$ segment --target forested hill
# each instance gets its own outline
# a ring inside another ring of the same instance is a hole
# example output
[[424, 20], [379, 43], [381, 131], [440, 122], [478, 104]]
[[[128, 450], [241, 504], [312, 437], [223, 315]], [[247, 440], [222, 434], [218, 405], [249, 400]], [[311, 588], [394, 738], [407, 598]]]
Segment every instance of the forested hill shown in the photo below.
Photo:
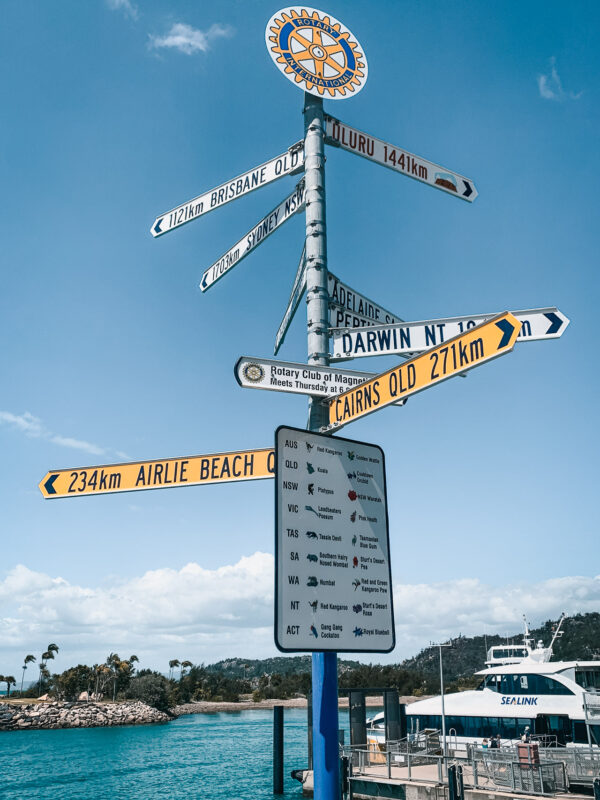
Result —
[[[452, 641], [452, 646], [443, 648], [444, 677], [449, 681], [470, 677], [477, 671], [484, 668], [487, 649], [493, 645], [507, 643], [521, 644], [523, 640], [522, 632], [509, 637], [491, 636], [459, 637]], [[565, 633], [555, 643], [553, 660], [592, 660], [600, 658], [600, 613], [594, 612], [574, 616], [566, 619], [561, 629]], [[401, 665], [405, 669], [414, 670], [428, 675], [439, 674], [439, 648], [430, 646], [413, 658], [405, 660]], [[535, 643], [541, 639], [546, 647], [550, 644], [556, 621], [549, 620], [539, 628], [530, 630]]]
[[[394, 665], [368, 667], [354, 660], [339, 660], [340, 685], [394, 685], [390, 674], [395, 670], [402, 673], [402, 679], [398, 684], [413, 683], [407, 673], [413, 673], [415, 685], [421, 685], [420, 678], [433, 690], [439, 671], [439, 651], [437, 647], [427, 647], [416, 656]], [[445, 683], [458, 682], [457, 689], [467, 685], [475, 672], [484, 668], [487, 649], [493, 645], [509, 642], [517, 644], [522, 643], [522, 632], [515, 631], [513, 636], [506, 637], [487, 635], [468, 637], [460, 636], [452, 641], [452, 646], [443, 648], [444, 673]], [[589, 660], [600, 659], [600, 613], [594, 612], [574, 616], [566, 619], [562, 627], [564, 634], [554, 645], [554, 660]], [[276, 674], [283, 676], [301, 675], [311, 672], [311, 656], [294, 656], [257, 660], [238, 658], [221, 661], [206, 667], [207, 671], [223, 673], [226, 677], [247, 679]], [[550, 643], [556, 621], [549, 620], [540, 627], [531, 631], [534, 641], [541, 639], [546, 647]]]
[[[279, 657], [259, 660], [236, 658], [229, 659], [217, 662], [206, 667], [210, 671], [220, 672], [231, 678], [241, 678], [250, 679], [272, 674], [287, 675], [297, 675], [311, 672], [311, 655], [303, 656]], [[352, 670], [360, 666], [358, 661], [339, 660], [340, 671]]]

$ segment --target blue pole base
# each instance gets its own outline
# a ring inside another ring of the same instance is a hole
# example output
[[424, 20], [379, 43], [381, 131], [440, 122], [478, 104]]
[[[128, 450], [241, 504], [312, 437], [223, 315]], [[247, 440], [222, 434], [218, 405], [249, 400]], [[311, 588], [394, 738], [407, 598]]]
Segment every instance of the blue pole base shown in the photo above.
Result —
[[334, 652], [312, 653], [313, 742], [313, 758], [314, 796], [315, 800], [339, 800], [340, 792], [339, 772], [338, 711], [337, 654]]

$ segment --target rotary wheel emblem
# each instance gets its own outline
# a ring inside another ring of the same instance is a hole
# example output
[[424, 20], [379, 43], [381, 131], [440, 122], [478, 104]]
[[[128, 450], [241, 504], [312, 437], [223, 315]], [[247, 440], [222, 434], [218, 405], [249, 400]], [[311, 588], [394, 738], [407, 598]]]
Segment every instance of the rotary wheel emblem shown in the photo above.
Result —
[[292, 82], [313, 95], [335, 99], [343, 99], [361, 90], [366, 82], [368, 71], [367, 61], [358, 42], [351, 32], [332, 16], [317, 10], [305, 7], [291, 7], [279, 11], [272, 17], [267, 26], [265, 36], [268, 50], [276, 65]]
[[252, 363], [247, 363], [243, 368], [243, 374], [246, 379], [251, 382], [256, 383], [262, 381], [265, 375], [265, 372], [263, 368], [260, 364]]

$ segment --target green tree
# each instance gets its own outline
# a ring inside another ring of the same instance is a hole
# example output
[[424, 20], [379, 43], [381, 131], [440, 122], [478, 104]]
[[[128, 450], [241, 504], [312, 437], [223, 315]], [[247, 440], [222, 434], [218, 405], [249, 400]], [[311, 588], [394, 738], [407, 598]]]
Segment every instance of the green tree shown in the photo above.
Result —
[[36, 657], [31, 654], [26, 655], [22, 669], [22, 677], [20, 690], [20, 694], [22, 697], [23, 691], [24, 675], [28, 664], [36, 661]]
[[169, 680], [171, 680], [173, 675], [173, 671], [176, 667], [180, 666], [180, 663], [178, 659], [173, 659], [169, 661], [170, 672], [169, 670]]
[[169, 690], [169, 682], [164, 676], [156, 672], [145, 671], [144, 674], [139, 674], [132, 679], [125, 696], [129, 699], [134, 699], [139, 700], [161, 711], [168, 712], [169, 708], [168, 694]]
[[89, 688], [94, 676], [93, 670], [86, 665], [80, 665], [70, 668], [59, 675], [54, 675], [52, 681], [52, 692], [58, 699], [62, 699], [76, 701], [81, 693], [87, 690], [89, 694]]
[[190, 668], [193, 666], [192, 662], [188, 660], [183, 660], [185, 661], [180, 662], [180, 683], [186, 669]]
[[54, 660], [54, 651], [49, 649], [43, 653], [41, 657], [40, 668], [39, 686], [38, 693], [41, 697], [42, 691], [42, 677], [49, 677], [49, 672], [46, 667], [47, 661]]

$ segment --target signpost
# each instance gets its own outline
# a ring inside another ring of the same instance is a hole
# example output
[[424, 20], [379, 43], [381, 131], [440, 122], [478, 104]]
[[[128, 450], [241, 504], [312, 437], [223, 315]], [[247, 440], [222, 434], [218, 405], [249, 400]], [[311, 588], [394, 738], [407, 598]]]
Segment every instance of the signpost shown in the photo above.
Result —
[[390, 652], [395, 645], [384, 454], [378, 446], [282, 426], [277, 429], [275, 438], [276, 492], [276, 570], [275, 643], [284, 652], [305, 651]]
[[508, 311], [460, 335], [393, 368], [360, 386], [347, 391], [329, 401], [329, 424], [325, 429], [338, 428], [388, 405], [401, 398], [406, 398], [445, 380], [476, 367], [511, 351], [516, 341], [520, 326], [518, 320]]
[[[388, 652], [394, 647], [394, 634], [384, 460], [383, 451], [377, 446], [329, 436], [338, 428], [386, 406], [406, 403], [405, 398], [511, 351], [516, 341], [560, 337], [570, 321], [556, 308], [409, 323], [356, 292], [327, 271], [325, 175], [325, 141], [471, 203], [478, 195], [472, 180], [324, 115], [322, 98], [345, 100], [362, 89], [369, 73], [363, 49], [350, 31], [332, 16], [305, 6], [280, 9], [269, 21], [265, 34], [267, 48], [278, 69], [304, 93], [304, 139], [281, 155], [156, 218], [150, 231], [155, 238], [280, 178], [304, 170], [304, 178], [290, 195], [204, 273], [200, 286], [204, 292], [245, 257], [288, 218], [304, 207], [306, 213], [305, 244], [287, 308], [276, 338], [275, 354], [281, 346], [304, 291], [307, 303], [308, 364], [241, 357], [234, 370], [240, 386], [310, 395], [308, 431], [283, 426], [276, 432], [276, 449], [251, 450], [52, 471], [45, 475], [38, 487], [46, 499], [270, 478], [277, 472], [276, 612], [275, 641], [285, 651], [312, 650], [313, 732], [314, 800], [335, 800], [339, 797], [337, 651]], [[330, 368], [329, 328], [333, 326], [334, 356], [337, 360], [381, 353], [424, 352], [379, 375]]]
[[405, 150], [353, 128], [328, 115], [326, 115], [327, 143], [340, 147], [388, 168], [438, 189], [458, 198], [472, 202], [478, 194], [473, 181], [455, 172], [413, 154]]
[[177, 487], [272, 478], [274, 474], [274, 450], [269, 448], [154, 460], [66, 469], [51, 470], [41, 480], [39, 488], [43, 496], [47, 499]]
[[261, 244], [276, 230], [296, 213], [304, 208], [304, 184], [302, 180], [290, 195], [260, 221], [239, 241], [205, 271], [199, 286], [203, 292], [209, 288]]
[[402, 318], [390, 312], [370, 299], [354, 290], [330, 272], [328, 276], [328, 287], [331, 328], [357, 328], [374, 325], [402, 323]]
[[306, 288], [306, 250], [304, 246], [286, 310], [276, 336], [274, 352], [276, 356], [285, 338], [287, 332]]
[[[369, 331], [340, 328], [331, 332], [333, 354], [332, 360], [339, 361], [376, 355], [401, 354], [420, 352], [429, 349], [473, 328], [481, 323], [494, 317], [494, 314], [481, 314], [468, 317], [457, 317], [372, 327]], [[557, 338], [563, 335], [570, 320], [555, 307], [511, 312], [521, 325], [516, 342], [536, 341]]]
[[158, 216], [153, 223], [150, 230], [153, 237], [158, 237], [234, 200], [247, 194], [284, 176], [301, 170], [304, 160], [303, 142], [301, 141], [290, 147], [286, 152], [267, 162], [173, 209]]
[[[372, 378], [377, 377], [375, 373], [353, 371], [321, 366], [310, 366], [300, 363], [266, 359], [258, 359], [243, 355], [234, 366], [234, 374], [239, 385], [245, 388], [269, 390], [323, 397], [334, 396], [353, 386], [357, 386]], [[406, 400], [400, 400], [395, 405], [404, 405]]]

